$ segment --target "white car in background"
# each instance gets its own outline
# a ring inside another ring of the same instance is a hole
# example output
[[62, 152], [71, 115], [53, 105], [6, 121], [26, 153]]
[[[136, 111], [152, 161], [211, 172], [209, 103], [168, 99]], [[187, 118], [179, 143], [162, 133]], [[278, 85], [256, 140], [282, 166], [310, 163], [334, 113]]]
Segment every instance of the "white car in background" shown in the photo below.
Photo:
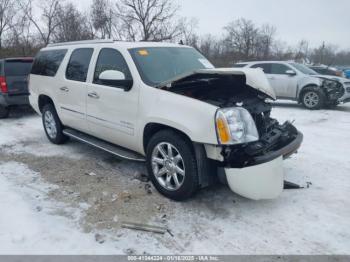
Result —
[[259, 68], [263, 70], [276, 94], [278, 99], [285, 99], [297, 101], [309, 109], [318, 109], [329, 106], [333, 106], [350, 101], [350, 82], [348, 79], [332, 76], [319, 75], [318, 73], [303, 65], [294, 62], [274, 61], [258, 61], [256, 62], [244, 62], [233, 65], [236, 68]]

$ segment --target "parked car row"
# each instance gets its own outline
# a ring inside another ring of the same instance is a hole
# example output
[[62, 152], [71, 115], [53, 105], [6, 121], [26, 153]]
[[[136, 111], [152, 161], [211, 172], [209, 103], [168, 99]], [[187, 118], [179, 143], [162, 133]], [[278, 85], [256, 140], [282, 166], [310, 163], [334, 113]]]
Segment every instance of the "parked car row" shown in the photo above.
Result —
[[309, 68], [321, 75], [336, 76], [341, 77], [345, 77], [344, 73], [343, 71], [338, 69], [334, 67], [324, 66], [325, 65], [321, 65], [319, 66], [309, 66]]
[[286, 99], [296, 101], [303, 105], [309, 109], [318, 109], [329, 106], [335, 106], [341, 103], [350, 102], [350, 80], [348, 79], [331, 75], [322, 75], [304, 65], [288, 61], [257, 61], [255, 62], [244, 62], [234, 65], [235, 68], [258, 68], [263, 70], [276, 94], [278, 99]]

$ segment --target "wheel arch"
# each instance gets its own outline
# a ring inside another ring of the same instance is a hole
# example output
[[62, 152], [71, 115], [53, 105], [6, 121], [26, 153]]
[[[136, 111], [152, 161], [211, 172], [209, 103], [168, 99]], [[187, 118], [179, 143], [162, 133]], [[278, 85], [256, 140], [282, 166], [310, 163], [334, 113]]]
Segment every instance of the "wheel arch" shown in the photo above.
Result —
[[193, 142], [189, 136], [183, 131], [168, 125], [154, 122], [150, 123], [148, 123], [145, 127], [143, 133], [143, 146], [144, 152], [146, 152], [147, 146], [153, 135], [162, 130], [171, 130], [179, 134], [184, 137], [187, 141], [191, 143], [193, 149]]
[[302, 96], [305, 91], [307, 91], [308, 88], [320, 88], [320, 86], [316, 84], [312, 83], [313, 84], [308, 84], [299, 89], [298, 96], [298, 102], [301, 103], [302, 101]]
[[42, 94], [38, 96], [38, 106], [41, 113], [42, 113], [42, 111], [45, 105], [50, 104], [51, 104], [56, 108], [54, 103], [50, 96], [43, 94]]
[[178, 129], [165, 124], [163, 124], [152, 122], [154, 123], [149, 123], [145, 126], [143, 134], [143, 142], [144, 152], [147, 152], [147, 146], [153, 135], [163, 130], [171, 130], [184, 137], [190, 146], [194, 155], [195, 155], [197, 162], [198, 173], [199, 179], [199, 184], [202, 189], [209, 186], [215, 182], [216, 167], [213, 160], [208, 159], [204, 144], [194, 142], [185, 132]]

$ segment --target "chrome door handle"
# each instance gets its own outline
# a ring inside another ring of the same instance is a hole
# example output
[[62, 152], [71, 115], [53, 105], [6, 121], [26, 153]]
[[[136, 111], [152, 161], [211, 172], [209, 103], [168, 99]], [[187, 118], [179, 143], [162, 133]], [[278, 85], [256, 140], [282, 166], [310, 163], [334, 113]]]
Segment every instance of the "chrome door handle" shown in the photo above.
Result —
[[61, 87], [60, 90], [64, 92], [69, 92], [69, 88], [65, 87]]
[[90, 92], [92, 93], [88, 93], [88, 97], [96, 99], [99, 99], [101, 97], [95, 92]]

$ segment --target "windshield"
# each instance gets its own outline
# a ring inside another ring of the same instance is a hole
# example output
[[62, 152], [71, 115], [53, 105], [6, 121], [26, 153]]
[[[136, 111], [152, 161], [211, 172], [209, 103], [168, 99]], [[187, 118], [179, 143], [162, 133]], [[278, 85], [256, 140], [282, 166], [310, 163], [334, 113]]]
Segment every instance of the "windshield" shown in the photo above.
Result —
[[318, 75], [318, 73], [304, 65], [296, 63], [290, 63], [290, 65], [291, 65], [301, 72], [308, 75]]
[[150, 86], [154, 86], [172, 79], [180, 75], [200, 69], [212, 69], [214, 67], [206, 58], [193, 48], [181, 47], [150, 47], [146, 48], [142, 48], [130, 49], [129, 51], [133, 59], [144, 82]]

